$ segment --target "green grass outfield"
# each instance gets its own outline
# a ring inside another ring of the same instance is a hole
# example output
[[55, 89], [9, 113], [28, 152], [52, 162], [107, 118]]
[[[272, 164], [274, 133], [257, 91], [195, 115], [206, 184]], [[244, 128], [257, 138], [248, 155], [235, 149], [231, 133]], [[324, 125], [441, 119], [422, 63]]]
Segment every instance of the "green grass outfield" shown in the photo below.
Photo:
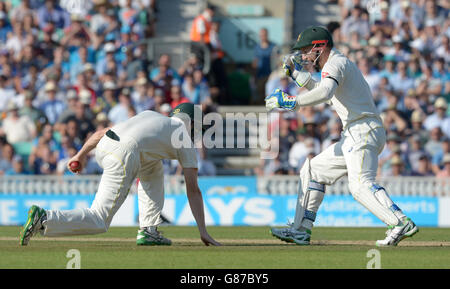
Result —
[[234, 269], [311, 268], [366, 268], [368, 262], [371, 258], [366, 257], [368, 250], [375, 248], [380, 251], [381, 268], [450, 268], [450, 229], [438, 228], [421, 228], [418, 234], [401, 242], [399, 246], [394, 248], [378, 248], [374, 246], [374, 241], [384, 237], [385, 228], [330, 228], [318, 227], [313, 230], [313, 241], [311, 246], [299, 246], [283, 242], [271, 236], [268, 227], [208, 227], [210, 234], [224, 245], [220, 247], [206, 247], [201, 243], [196, 227], [185, 227], [167, 226], [160, 229], [173, 242], [172, 246], [144, 247], [136, 246], [135, 241], [137, 228], [124, 227], [126, 228], [113, 227], [105, 234], [88, 236], [55, 238], [46, 238], [39, 236], [32, 238], [28, 246], [20, 247], [18, 237], [20, 227], [0, 227], [0, 268], [65, 268], [70, 258], [65, 257], [69, 249], [79, 249], [81, 256], [81, 268], [182, 268]]

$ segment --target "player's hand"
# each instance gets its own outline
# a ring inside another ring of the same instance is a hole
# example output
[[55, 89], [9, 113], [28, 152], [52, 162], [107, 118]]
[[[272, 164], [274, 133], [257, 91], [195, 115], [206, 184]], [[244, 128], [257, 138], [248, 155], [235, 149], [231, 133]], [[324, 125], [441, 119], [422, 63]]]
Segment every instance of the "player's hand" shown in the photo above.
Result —
[[201, 234], [201, 239], [203, 243], [207, 246], [211, 245], [216, 246], [221, 246], [221, 244], [213, 239], [210, 235], [206, 233], [202, 235]]
[[77, 154], [69, 160], [67, 164], [67, 168], [73, 173], [77, 173], [77, 174], [83, 170], [85, 166], [86, 159], [85, 158], [80, 156]]
[[311, 77], [311, 73], [305, 70], [301, 61], [301, 54], [297, 53], [293, 53], [288, 55], [284, 57], [284, 59], [282, 67], [286, 75], [292, 78], [296, 84], [297, 86], [302, 87], [307, 84]]
[[294, 110], [294, 109], [296, 105], [296, 96], [291, 96], [284, 92], [280, 89], [276, 89], [273, 93], [265, 98], [266, 106], [266, 110], [270, 111], [275, 108], [281, 108], [289, 110]]

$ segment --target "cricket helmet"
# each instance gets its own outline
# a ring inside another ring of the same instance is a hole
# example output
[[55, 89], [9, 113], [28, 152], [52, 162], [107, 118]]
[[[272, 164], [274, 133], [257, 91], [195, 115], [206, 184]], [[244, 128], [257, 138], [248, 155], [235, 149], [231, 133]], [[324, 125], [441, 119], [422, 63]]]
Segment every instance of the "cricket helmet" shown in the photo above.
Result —
[[203, 113], [199, 105], [195, 105], [192, 103], [181, 103], [175, 107], [169, 115], [169, 117], [177, 117], [184, 121], [189, 121], [194, 123], [194, 127], [202, 127]]
[[[304, 59], [303, 55], [314, 55], [314, 59], [311, 63], [316, 70], [320, 72], [320, 68], [318, 62], [320, 56], [324, 50], [328, 46], [333, 47], [333, 42], [332, 37], [329, 31], [323, 27], [317, 26], [312, 26], [300, 33], [294, 46], [293, 47], [294, 52], [287, 57], [291, 58], [293, 63], [297, 63], [298, 66], [302, 67], [310, 64], [309, 60]], [[306, 47], [312, 47], [308, 52], [302, 51], [300, 50]]]
[[320, 45], [329, 46], [333, 47], [333, 42], [331, 33], [326, 29], [322, 27], [318, 26], [307, 27], [302, 33], [300, 33], [295, 44], [292, 49], [295, 50], [299, 50], [302, 48], [309, 46]]

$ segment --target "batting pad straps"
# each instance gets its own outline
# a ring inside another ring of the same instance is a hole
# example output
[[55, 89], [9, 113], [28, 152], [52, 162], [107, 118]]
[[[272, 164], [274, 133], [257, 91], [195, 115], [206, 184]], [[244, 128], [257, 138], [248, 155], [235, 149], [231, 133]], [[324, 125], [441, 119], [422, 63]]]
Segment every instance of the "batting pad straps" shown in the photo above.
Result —
[[373, 183], [370, 187], [370, 188], [373, 194], [374, 193], [375, 193], [380, 190], [385, 190], [383, 186], [382, 188], [380, 185]]
[[308, 210], [305, 210], [304, 218], [312, 221], [313, 222], [315, 221], [316, 217], [316, 212]]
[[308, 190], [315, 190], [325, 193], [325, 185], [324, 185], [312, 180], [310, 180], [308, 186]]

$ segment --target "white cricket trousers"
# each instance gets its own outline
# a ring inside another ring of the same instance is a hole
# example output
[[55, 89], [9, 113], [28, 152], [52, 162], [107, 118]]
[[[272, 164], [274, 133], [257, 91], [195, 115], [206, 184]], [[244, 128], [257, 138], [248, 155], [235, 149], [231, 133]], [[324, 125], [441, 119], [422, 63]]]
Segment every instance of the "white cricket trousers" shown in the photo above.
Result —
[[[386, 139], [385, 130], [380, 120], [376, 118], [363, 118], [350, 124], [348, 128], [342, 133], [340, 141], [332, 145], [311, 160], [306, 161], [300, 172], [301, 185], [294, 226], [298, 227], [303, 223], [305, 210], [314, 216], [310, 219], [315, 219], [315, 215], [323, 198], [324, 189], [319, 187], [320, 192], [314, 187], [318, 187], [317, 184], [328, 185], [332, 185], [344, 175], [348, 174], [349, 189], [354, 198], [385, 223], [389, 225], [396, 225], [400, 221], [391, 208], [399, 209], [396, 206], [392, 207], [393, 203], [387, 195], [383, 188], [377, 185], [376, 178], [378, 166], [378, 156], [385, 144]], [[307, 191], [314, 194], [311, 196], [303, 197], [303, 192]], [[382, 195], [377, 198], [376, 193]]]
[[67, 210], [47, 210], [47, 219], [44, 223], [45, 229], [43, 236], [60, 236], [94, 234], [102, 233], [107, 231], [115, 214], [125, 200], [136, 177], [142, 175], [143, 179], [138, 188], [139, 212], [140, 227], [157, 225], [161, 222], [160, 215], [164, 200], [162, 164], [160, 160], [148, 162], [141, 167], [140, 156], [137, 144], [132, 138], [122, 138], [119, 142], [104, 135], [97, 146], [95, 153], [96, 160], [103, 169], [98, 191], [90, 208]]

